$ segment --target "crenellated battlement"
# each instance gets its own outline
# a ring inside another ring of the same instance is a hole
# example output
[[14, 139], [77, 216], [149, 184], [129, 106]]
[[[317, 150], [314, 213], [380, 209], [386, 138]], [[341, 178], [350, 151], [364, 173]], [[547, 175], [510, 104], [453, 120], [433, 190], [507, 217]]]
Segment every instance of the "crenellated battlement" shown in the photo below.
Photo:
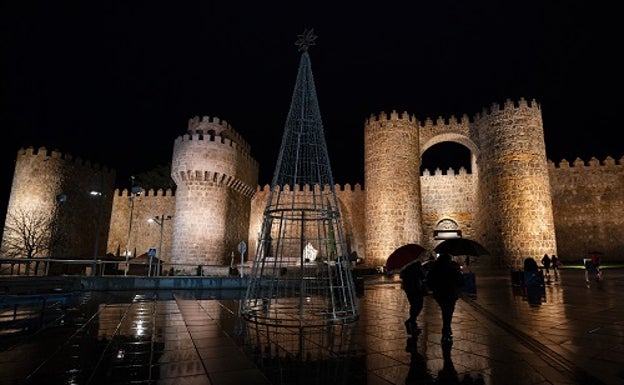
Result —
[[230, 138], [219, 135], [196, 133], [189, 133], [175, 138], [174, 145], [177, 146], [182, 145], [186, 142], [206, 143], [206, 145], [223, 145], [224, 149], [228, 147], [232, 148], [236, 152], [240, 153], [244, 160], [253, 162], [253, 164], [257, 165], [257, 161], [252, 156], [250, 152], [250, 147], [244, 146], [245, 142], [241, 147], [240, 143]]
[[[356, 183], [353, 187], [352, 185], [348, 183], [342, 186], [338, 184], [334, 184], [334, 190], [338, 192], [338, 191], [349, 192], [362, 192], [362, 187], [360, 183]], [[301, 191], [305, 192], [310, 191], [310, 185], [307, 184], [302, 186], [298, 185], [294, 186], [293, 190], [290, 185], [279, 186], [275, 186], [275, 191]], [[271, 191], [271, 186], [268, 184], [261, 186], [257, 186], [256, 192], [261, 193], [267, 193]], [[329, 192], [329, 185], [324, 185], [323, 192]]]
[[205, 182], [217, 185], [229, 187], [245, 196], [249, 197], [253, 196], [254, 192], [255, 192], [253, 188], [240, 179], [228, 174], [211, 171], [191, 170], [186, 170], [184, 171], [179, 171], [176, 176], [178, 177], [180, 181], [187, 182]]
[[[167, 196], [171, 197], [175, 196], [175, 190], [169, 188], [165, 190], [161, 189], [154, 190], [154, 189], [146, 190], [140, 195], [146, 197], [162, 197]], [[126, 189], [115, 189], [114, 196], [122, 197], [126, 197], [130, 198], [132, 195], [130, 190]]]
[[219, 132], [225, 130], [233, 130], [233, 129], [228, 122], [217, 117], [203, 116], [200, 119], [199, 115], [189, 119], [188, 124], [188, 132], [202, 131], [207, 133], [208, 131], [213, 130]]
[[71, 163], [77, 166], [95, 170], [96, 171], [102, 171], [113, 175], [114, 170], [100, 164], [85, 160], [79, 157], [75, 157], [70, 154], [66, 154], [56, 150], [50, 150], [43, 146], [35, 149], [31, 146], [26, 148], [20, 148], [17, 154], [18, 158], [30, 157], [37, 158], [41, 161], [46, 161], [49, 159], [57, 159]]
[[481, 113], [477, 113], [471, 117], [465, 113], [458, 119], [454, 114], [447, 118], [439, 116], [435, 119], [428, 117], [421, 121], [406, 112], [399, 114], [394, 109], [389, 115], [385, 112], [382, 112], [377, 115], [372, 114], [364, 123], [368, 126], [376, 123], [382, 126], [388, 122], [403, 120], [412, 123], [417, 123], [421, 128], [431, 130], [453, 130], [460, 126], [466, 126], [475, 121], [485, 116], [494, 114], [505, 110], [534, 109], [537, 113], [541, 112], [541, 108], [538, 102], [534, 99], [528, 101], [521, 97], [517, 102], [507, 98], [503, 105], [493, 102], [489, 108], [484, 108]]
[[373, 114], [365, 121], [365, 125], [370, 125], [376, 123], [383, 124], [384, 122], [393, 121], [403, 120], [407, 121], [411, 123], [417, 122], [417, 120], [414, 116], [409, 114], [405, 111], [399, 115], [395, 109], [389, 115], [385, 112], [380, 112], [377, 116]]
[[563, 159], [557, 164], [550, 160], [548, 160], [548, 164], [549, 168], [554, 169], [570, 169], [577, 168], [594, 169], [604, 167], [618, 167], [622, 168], [624, 165], [624, 156], [617, 161], [613, 158], [611, 156], [607, 156], [602, 162], [595, 157], [591, 157], [586, 163], [583, 159], [577, 157], [571, 164], [567, 159]]
[[212, 138], [219, 136], [225, 139], [229, 139], [245, 149], [248, 153], [250, 150], [250, 146], [247, 142], [227, 121], [214, 117], [204, 116], [200, 119], [199, 115], [189, 119], [187, 134], [197, 134], [200, 138], [206, 135]]
[[449, 176], [447, 177], [460, 176], [469, 175], [465, 167], [460, 167], [457, 171], [453, 168], [449, 167], [446, 172], [446, 174], [443, 174], [442, 170], [439, 168], [435, 168], [433, 176], [431, 173], [429, 169], [424, 169], [421, 175], [421, 176], [425, 177], [429, 177], [434, 176], [434, 177], [441, 176]]
[[511, 99], [507, 99], [502, 105], [495, 102], [491, 104], [489, 108], [484, 108], [481, 112], [476, 114], [474, 118], [476, 120], [483, 117], [500, 113], [506, 111], [524, 110], [528, 109], [535, 110], [536, 113], [541, 113], [541, 107], [539, 103], [534, 99], [528, 102], [525, 98], [521, 98], [517, 101], [512, 101]]
[[463, 114], [459, 120], [457, 119], [455, 115], [451, 115], [448, 119], [446, 119], [440, 116], [434, 121], [430, 118], [426, 118], [423, 123], [422, 121], [421, 127], [425, 129], [436, 129], [438, 130], [453, 129], [460, 125], [467, 125], [472, 122], [472, 121], [467, 114]]

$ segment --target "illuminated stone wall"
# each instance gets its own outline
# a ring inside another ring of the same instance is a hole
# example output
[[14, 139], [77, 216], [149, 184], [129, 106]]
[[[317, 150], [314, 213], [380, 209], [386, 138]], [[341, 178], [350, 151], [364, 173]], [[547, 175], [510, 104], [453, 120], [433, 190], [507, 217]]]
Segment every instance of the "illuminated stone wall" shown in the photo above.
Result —
[[591, 158], [587, 163], [578, 158], [572, 164], [564, 159], [556, 165], [549, 161], [549, 173], [551, 178], [558, 254], [562, 259], [579, 261], [591, 251], [599, 251], [603, 253], [603, 258], [611, 260], [624, 260], [624, 228], [621, 223], [624, 216], [624, 157], [617, 162], [609, 156], [601, 163], [597, 158]]
[[[172, 218], [164, 221], [163, 234], [163, 252], [157, 251], [157, 257], [169, 262], [171, 258], [171, 252], [173, 229], [173, 217], [175, 210], [175, 196], [172, 190], [151, 190], [143, 191], [139, 196], [132, 196], [128, 190], [123, 190], [115, 190], [107, 247], [107, 251], [115, 255], [125, 256], [126, 246], [130, 252], [129, 258], [144, 254], [151, 248], [159, 249], [160, 241], [160, 225], [149, 220], [156, 217], [171, 216]], [[134, 200], [134, 207], [132, 211], [132, 225], [130, 229], [131, 196]]]
[[437, 245], [433, 238], [434, 230], [438, 228], [440, 223], [444, 221], [451, 221], [457, 224], [457, 228], [461, 230], [463, 237], [475, 239], [474, 226], [476, 190], [474, 175], [468, 173], [462, 167], [457, 173], [452, 169], [446, 170], [444, 175], [440, 169], [436, 169], [433, 175], [426, 169], [421, 178], [423, 221], [424, 233], [428, 235], [423, 240], [422, 246], [432, 249]]
[[[601, 164], [595, 157], [586, 163], [577, 158], [571, 166], [565, 159], [556, 166], [546, 158], [541, 112], [538, 103], [522, 100], [496, 104], [471, 118], [467, 117], [419, 121], [408, 115], [394, 112], [367, 119], [365, 123], [365, 185], [335, 185], [340, 208], [344, 235], [348, 252], [356, 252], [370, 266], [381, 265], [392, 250], [405, 243], [415, 242], [432, 249], [437, 243], [433, 238], [434, 229], [452, 223], [468, 238], [474, 239], [490, 250], [503, 265], [519, 267], [525, 257], [541, 258], [543, 254], [556, 254], [564, 260], [579, 260], [590, 250], [602, 251], [606, 260], [624, 259], [624, 229], [621, 225], [624, 209], [624, 166], [609, 157]], [[187, 133], [176, 139], [172, 159], [172, 175], [177, 185], [177, 191], [148, 191], [136, 198], [130, 242], [131, 253], [141, 254], [158, 244], [160, 227], [146, 220], [154, 216], [173, 215], [163, 229], [163, 252], [167, 261], [192, 265], [229, 265], [233, 250], [239, 263], [238, 242], [246, 240], [248, 261], [253, 259], [270, 186], [257, 186], [258, 165], [250, 155], [250, 147], [226, 122], [205, 117], [191, 119]], [[87, 257], [92, 254], [98, 201], [86, 194], [91, 190], [105, 189], [102, 243], [108, 253], [124, 253], [128, 234], [130, 203], [128, 190], [112, 191], [114, 172], [43, 148], [36, 151], [31, 148], [18, 152], [8, 212], [31, 207], [55, 214], [71, 236], [62, 255]], [[470, 174], [463, 170], [427, 170], [420, 176], [421, 155], [436, 143], [452, 141], [466, 146], [472, 154]], [[69, 197], [61, 207], [54, 198], [62, 193]]]
[[365, 240], [367, 261], [382, 266], [389, 254], [399, 246], [409, 243], [421, 244], [423, 236], [421, 210], [420, 163], [418, 121], [405, 113], [400, 116], [395, 111], [388, 115], [384, 114], [368, 119], [365, 125], [364, 140], [364, 159], [366, 198], [365, 223], [366, 235]]
[[172, 177], [177, 186], [173, 233], [172, 258], [171, 262], [198, 265], [223, 265], [230, 262], [231, 250], [235, 250], [238, 242], [248, 236], [251, 199], [256, 188], [258, 176], [258, 163], [249, 155], [250, 147], [227, 123], [216, 118], [203, 117], [190, 119], [188, 133], [175, 139], [172, 161]]
[[521, 268], [526, 257], [534, 257], [557, 253], [551, 191], [548, 170], [540, 106], [534, 100], [531, 104], [521, 99], [518, 103], [508, 101], [502, 106], [493, 103], [490, 109], [475, 117], [476, 134], [474, 138], [480, 152], [477, 162], [479, 178], [477, 228], [489, 251], [501, 257], [505, 265]]
[[[433, 235], [432, 229], [443, 219], [454, 221], [462, 232], [481, 243], [500, 259], [503, 265], [520, 266], [525, 257], [556, 253], [556, 245], [549, 179], [540, 107], [535, 101], [529, 102], [522, 99], [516, 103], [507, 100], [503, 105], [493, 104], [471, 120], [465, 115], [459, 120], [453, 117], [446, 121], [440, 117], [435, 123], [429, 119], [421, 123], [404, 113], [400, 118], [394, 111], [388, 118], [384, 115], [367, 120], [365, 127], [365, 165], [367, 257], [375, 263], [384, 259], [398, 246], [410, 242], [431, 244]], [[420, 156], [431, 146], [444, 141], [452, 141], [465, 145], [472, 152], [472, 181], [462, 188], [457, 185], [444, 185], [428, 190], [421, 189], [420, 178], [414, 176], [414, 167], [420, 167]], [[471, 201], [473, 207], [468, 210], [462, 205], [467, 199], [458, 199], [453, 188], [459, 188]], [[430, 215], [425, 218], [421, 208], [423, 204], [427, 205]], [[423, 228], [429, 231], [423, 237]]]
[[[36, 255], [36, 257], [58, 257], [84, 259], [93, 257], [96, 245], [96, 233], [99, 228], [98, 253], [104, 252], [111, 211], [112, 193], [116, 172], [105, 167], [56, 151], [50, 151], [43, 147], [36, 149], [30, 147], [20, 149], [17, 154], [11, 192], [7, 208], [7, 222], [23, 213], [28, 213], [32, 225], [35, 220], [53, 218], [57, 221], [56, 233], [49, 236], [59, 240], [49, 255]], [[97, 191], [102, 195], [91, 195], [90, 191]], [[8, 234], [4, 231], [3, 236], [3, 245]], [[22, 225], [29, 224], [22, 221]], [[38, 233], [33, 235], [42, 236]]]
[[[343, 186], [336, 184], [335, 189], [338, 200], [343, 230], [342, 232], [347, 246], [348, 253], [355, 252], [363, 258], [366, 254], [365, 242], [366, 244], [365, 219], [365, 193], [359, 183], [352, 187], [349, 183]], [[263, 218], [263, 213], [266, 206], [270, 189], [269, 184], [262, 187], [259, 186], [252, 200], [251, 207], [250, 221], [248, 239], [249, 239], [248, 248], [249, 258], [254, 259]], [[236, 252], [237, 262], [240, 255]]]

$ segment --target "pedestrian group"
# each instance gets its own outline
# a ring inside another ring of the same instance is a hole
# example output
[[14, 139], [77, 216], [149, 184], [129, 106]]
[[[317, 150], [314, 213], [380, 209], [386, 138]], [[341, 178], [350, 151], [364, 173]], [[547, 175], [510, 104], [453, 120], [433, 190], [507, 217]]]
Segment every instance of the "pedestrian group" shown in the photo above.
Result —
[[459, 265], [453, 261], [450, 254], [442, 253], [432, 262], [433, 266], [426, 275], [426, 280], [421, 258], [410, 264], [401, 271], [402, 287], [410, 304], [409, 317], [405, 322], [406, 332], [416, 337], [421, 331], [417, 324], [417, 318], [423, 308], [424, 297], [430, 289], [432, 296], [440, 308], [442, 315], [442, 335], [441, 344], [448, 346], [453, 344], [453, 337], [451, 325], [456, 303], [464, 283], [464, 278]]

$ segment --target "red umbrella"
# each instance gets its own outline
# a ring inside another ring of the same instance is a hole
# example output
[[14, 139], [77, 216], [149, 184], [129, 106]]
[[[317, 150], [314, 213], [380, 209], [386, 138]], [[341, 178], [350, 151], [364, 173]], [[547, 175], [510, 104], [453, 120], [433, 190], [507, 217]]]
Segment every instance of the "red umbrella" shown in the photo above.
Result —
[[401, 269], [410, 263], [415, 261], [427, 250], [421, 246], [417, 244], [407, 244], [398, 248], [390, 254], [386, 262], [385, 267], [386, 271], [400, 270]]

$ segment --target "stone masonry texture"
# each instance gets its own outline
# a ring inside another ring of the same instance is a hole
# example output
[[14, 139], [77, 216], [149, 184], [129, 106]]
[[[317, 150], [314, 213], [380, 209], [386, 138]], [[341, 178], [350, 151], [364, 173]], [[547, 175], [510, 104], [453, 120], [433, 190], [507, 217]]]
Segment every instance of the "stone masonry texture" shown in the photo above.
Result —
[[[416, 242], [431, 250], [440, 241], [433, 238], [436, 230], [459, 230], [463, 236], [479, 242], [491, 252], [493, 263], [519, 269], [524, 258], [556, 254], [564, 261], [580, 261], [590, 251], [602, 251], [604, 261], [624, 259], [624, 164], [611, 158], [553, 162], [547, 159], [540, 104], [520, 99], [490, 106], [474, 116], [420, 121], [406, 113], [383, 113], [366, 119], [363, 132], [365, 145], [364, 185], [335, 185], [348, 252], [355, 252], [368, 266], [381, 266], [391, 251], [405, 243]], [[185, 275], [198, 265], [225, 266], [241, 260], [236, 246], [243, 240], [247, 245], [246, 261], [253, 260], [270, 186], [257, 185], [259, 164], [250, 156], [251, 147], [228, 123], [217, 118], [191, 118], [186, 133], [175, 139], [172, 157], [172, 175], [177, 190], [147, 191], [135, 198], [130, 232], [131, 193], [126, 190], [113, 190], [114, 171], [43, 148], [18, 150], [7, 218], [18, 210], [33, 209], [54, 215], [69, 235], [64, 246], [54, 251], [57, 258], [87, 258], [93, 255], [94, 218], [102, 206], [100, 254], [123, 254], [128, 244], [132, 253], [142, 255], [150, 248], [159, 246], [161, 227], [147, 220], [158, 216], [171, 216], [162, 226], [162, 256], [165, 262], [179, 263]], [[471, 170], [420, 170], [422, 154], [433, 145], [449, 141], [463, 145], [471, 151]], [[93, 189], [104, 191], [102, 200], [91, 199], [86, 192]], [[70, 198], [60, 204], [56, 198], [64, 193]]]

